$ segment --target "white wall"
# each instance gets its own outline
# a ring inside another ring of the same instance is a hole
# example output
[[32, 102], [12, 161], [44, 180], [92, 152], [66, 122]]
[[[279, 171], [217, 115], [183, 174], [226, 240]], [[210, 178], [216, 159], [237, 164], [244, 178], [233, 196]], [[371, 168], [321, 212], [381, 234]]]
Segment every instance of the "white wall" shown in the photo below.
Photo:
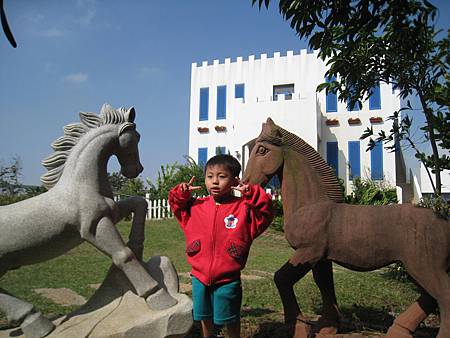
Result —
[[[229, 58], [220, 63], [217, 59], [211, 64], [205, 61], [200, 65], [192, 64], [191, 77], [190, 126], [189, 143], [189, 155], [197, 160], [199, 147], [208, 147], [208, 158], [214, 155], [216, 146], [225, 146], [232, 155], [236, 156], [236, 152], [242, 153], [242, 146], [250, 140], [258, 136], [261, 130], [261, 124], [270, 116], [278, 125], [299, 136], [318, 150], [326, 160], [326, 142], [337, 140], [339, 145], [339, 176], [345, 178], [348, 192], [351, 188], [348, 175], [347, 161], [348, 155], [347, 142], [357, 140], [370, 125], [369, 117], [383, 117], [384, 123], [373, 125], [375, 134], [380, 128], [390, 129], [392, 123], [385, 118], [399, 108], [400, 102], [396, 94], [392, 94], [391, 85], [381, 84], [381, 98], [382, 110], [369, 111], [368, 102], [364, 103], [361, 112], [348, 112], [345, 102], [338, 102], [338, 113], [325, 113], [325, 92], [316, 93], [316, 86], [323, 82], [326, 69], [324, 62], [317, 58], [317, 53], [308, 53], [304, 49], [299, 53], [287, 52], [285, 56], [275, 53], [272, 58], [263, 53], [257, 60], [253, 55], [244, 61], [240, 56], [233, 63]], [[216, 120], [216, 87], [222, 85], [227, 85], [227, 120]], [[291, 100], [272, 101], [273, 85], [294, 83], [295, 92]], [[199, 121], [199, 111], [200, 91], [201, 87], [209, 87], [209, 121]], [[383, 161], [386, 180], [395, 186], [395, 163], [394, 154], [383, 151]], [[363, 175], [370, 170], [370, 152], [366, 152], [367, 143], [364, 139], [361, 143], [361, 174]], [[235, 84], [245, 83], [245, 103], [240, 99], [234, 99]], [[347, 121], [349, 117], [360, 117], [362, 125], [349, 125]], [[340, 125], [331, 127], [325, 124], [327, 118], [337, 118]], [[213, 128], [217, 125], [226, 126], [226, 133], [219, 133]], [[209, 127], [209, 133], [202, 134], [198, 132], [197, 127]]]

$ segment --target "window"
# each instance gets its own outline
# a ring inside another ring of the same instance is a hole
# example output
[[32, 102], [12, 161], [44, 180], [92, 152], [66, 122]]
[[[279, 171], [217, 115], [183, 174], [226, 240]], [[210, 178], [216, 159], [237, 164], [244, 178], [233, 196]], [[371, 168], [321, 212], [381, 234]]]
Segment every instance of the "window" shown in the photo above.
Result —
[[360, 111], [362, 107], [361, 104], [362, 103], [356, 102], [352, 108], [351, 106], [349, 100], [347, 103], [347, 110], [350, 111]]
[[336, 142], [327, 142], [327, 152], [326, 156], [327, 158], [327, 162], [335, 171], [336, 176], [338, 176], [339, 171], [338, 170], [338, 143]]
[[198, 148], [198, 162], [197, 162], [199, 166], [204, 166], [206, 164], [207, 160], [207, 148]]
[[382, 142], [379, 141], [375, 143], [375, 147], [371, 150], [371, 178], [374, 180], [382, 180], [383, 178], [383, 151]]
[[220, 146], [216, 147], [216, 155], [226, 154], [226, 147], [223, 147]]
[[[337, 112], [337, 95], [335, 91], [328, 91], [327, 89], [326, 98], [326, 112]], [[332, 82], [336, 80], [336, 79], [334, 76], [330, 78], [326, 78], [326, 82]]]
[[[353, 107], [352, 105], [351, 107], [350, 99], [348, 99], [347, 102], [347, 110], [350, 111], [360, 111], [362, 107], [361, 108], [361, 103], [359, 102], [354, 103]], [[352, 89], [349, 90], [352, 92]]]
[[217, 113], [216, 118], [219, 119], [226, 119], [226, 86], [218, 86], [217, 89]]
[[350, 141], [348, 142], [349, 162], [349, 179], [352, 180], [357, 177], [360, 177], [360, 141]]
[[205, 87], [207, 88], [200, 88], [200, 105], [199, 120], [202, 121], [208, 120], [208, 116], [209, 96], [209, 88]]
[[294, 92], [294, 84], [286, 84], [284, 85], [277, 85], [273, 86], [273, 101], [277, 101], [278, 97], [278, 95], [283, 94], [285, 95], [285, 100], [290, 100], [292, 99], [292, 95]]
[[245, 100], [245, 84], [236, 84], [235, 87], [235, 98], [241, 98]]
[[266, 184], [266, 188], [276, 189], [280, 189], [281, 187], [281, 183], [277, 175], [276, 175], [272, 177], [270, 181]]
[[370, 110], [374, 110], [381, 109], [381, 103], [380, 88], [378, 83], [377, 85], [370, 90], [371, 95], [369, 99], [369, 108]]

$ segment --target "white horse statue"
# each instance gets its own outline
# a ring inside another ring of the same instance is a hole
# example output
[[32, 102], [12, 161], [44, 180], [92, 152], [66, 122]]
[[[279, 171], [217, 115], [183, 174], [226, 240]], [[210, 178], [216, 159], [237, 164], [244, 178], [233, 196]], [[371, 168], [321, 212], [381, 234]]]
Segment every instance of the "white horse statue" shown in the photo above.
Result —
[[[139, 296], [145, 297], [148, 305], [153, 310], [162, 310], [174, 305], [178, 302], [150, 276], [141, 264], [144, 238], [144, 226], [147, 204], [143, 198], [135, 197], [118, 202], [113, 202], [113, 194], [107, 178], [107, 162], [112, 155], [116, 155], [121, 166], [121, 173], [128, 178], [135, 178], [144, 170], [139, 160], [138, 145], [140, 135], [136, 130], [134, 108], [117, 110], [108, 105], [104, 105], [99, 116], [93, 113], [80, 113], [80, 123], [70, 124], [64, 127], [64, 135], [53, 142], [52, 147], [56, 152], [42, 162], [49, 171], [40, 178], [49, 191], [38, 196], [13, 204], [0, 207], [0, 277], [10, 270], [48, 260], [64, 253], [86, 240], [112, 259], [114, 265], [123, 271]], [[53, 323], [36, 310], [33, 305], [17, 298], [0, 289], [0, 310], [6, 314], [9, 323], [19, 324], [26, 337], [43, 337], [54, 329]], [[117, 222], [132, 212], [134, 213], [128, 247], [115, 227]]]

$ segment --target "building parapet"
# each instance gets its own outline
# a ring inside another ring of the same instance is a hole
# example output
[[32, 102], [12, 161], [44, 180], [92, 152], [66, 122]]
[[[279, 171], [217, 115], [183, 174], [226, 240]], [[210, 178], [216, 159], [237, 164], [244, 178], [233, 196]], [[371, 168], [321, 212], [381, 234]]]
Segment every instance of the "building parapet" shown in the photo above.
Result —
[[317, 55], [318, 51], [309, 51], [306, 49], [302, 49], [296, 53], [292, 50], [287, 51], [285, 55], [283, 55], [279, 52], [274, 52], [270, 58], [267, 53], [263, 53], [258, 56], [260, 57], [255, 57], [255, 55], [249, 55], [246, 60], [241, 56], [236, 57], [234, 61], [231, 61], [231, 58], [226, 58], [223, 60], [214, 59], [213, 62], [205, 60], [200, 63], [194, 62], [192, 64], [192, 68], [200, 68], [204, 67], [217, 65], [222, 64], [239, 64], [245, 62], [251, 63], [260, 60], [263, 62], [270, 59], [277, 59], [286, 57], [289, 58], [300, 55], [300, 56], [313, 55]]

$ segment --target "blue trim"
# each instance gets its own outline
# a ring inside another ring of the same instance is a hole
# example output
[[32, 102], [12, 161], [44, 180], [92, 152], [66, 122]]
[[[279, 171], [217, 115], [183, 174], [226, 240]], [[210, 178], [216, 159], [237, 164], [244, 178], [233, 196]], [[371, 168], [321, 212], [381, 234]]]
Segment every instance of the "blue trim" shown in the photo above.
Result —
[[[327, 90], [326, 97], [326, 112], [337, 112], [337, 95], [335, 91], [333, 92], [328, 92]], [[336, 79], [333, 75], [333, 77], [325, 79], [327, 83], [332, 82], [336, 80]]]
[[245, 84], [241, 83], [243, 84], [236, 84], [235, 87], [235, 98], [243, 98], [245, 101]]
[[378, 83], [377, 85], [370, 90], [371, 95], [369, 98], [369, 109], [372, 110], [376, 110], [381, 109], [381, 100], [380, 87]]
[[360, 141], [350, 141], [348, 142], [349, 164], [349, 179], [352, 180], [357, 177], [361, 176], [360, 152]]
[[222, 119], [226, 119], [226, 86], [218, 86], [217, 89], [217, 114], [216, 116], [217, 120]]
[[204, 121], [208, 120], [208, 116], [209, 98], [209, 89], [210, 88], [206, 87], [204, 88], [200, 88], [200, 99], [199, 108], [200, 106], [199, 113], [199, 119], [200, 121]]
[[383, 178], [383, 149], [382, 142], [379, 141], [375, 143], [375, 147], [371, 150], [371, 178], [374, 180], [382, 180]]
[[198, 148], [198, 165], [203, 166], [206, 164], [207, 160], [207, 148]]
[[327, 163], [335, 170], [336, 176], [339, 176], [338, 163], [338, 142], [327, 142], [327, 151], [326, 155], [327, 159]]

